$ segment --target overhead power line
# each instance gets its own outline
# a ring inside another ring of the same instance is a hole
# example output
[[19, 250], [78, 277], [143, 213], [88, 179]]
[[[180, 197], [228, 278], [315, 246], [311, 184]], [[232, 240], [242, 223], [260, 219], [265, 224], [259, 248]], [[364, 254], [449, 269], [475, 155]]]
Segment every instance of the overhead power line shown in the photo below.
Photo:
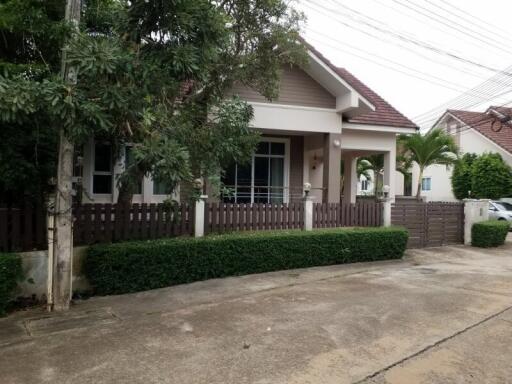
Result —
[[[405, 10], [401, 7], [397, 7], [391, 2], [389, 0], [385, 2], [382, 0], [371, 0], [374, 2], [382, 6], [387, 10], [391, 9], [391, 10], [408, 18], [409, 19], [413, 19], [421, 23], [425, 23], [425, 18], [419, 15], [415, 12], [410, 10], [409, 11]], [[449, 35], [458, 39], [461, 39], [460, 34], [457, 33], [443, 25], [431, 23], [429, 26], [430, 27], [441, 32], [445, 35]], [[462, 40], [476, 47], [480, 47], [494, 54], [498, 51], [487, 45], [484, 45], [476, 41], [472, 40]], [[504, 53], [500, 50], [499, 56], [505, 57]], [[506, 55], [507, 58], [510, 55]]]
[[[478, 78], [482, 80], [485, 79], [487, 80], [487, 77], [470, 70], [461, 67], [460, 64], [457, 66], [451, 65], [443, 61], [436, 60], [437, 56], [428, 55], [424, 55], [414, 50], [411, 50], [407, 47], [399, 43], [392, 43], [395, 45], [402, 47], [406, 49], [408, 53], [411, 53], [431, 62], [442, 65], [455, 70], [458, 72], [462, 72], [474, 77]], [[362, 17], [385, 26], [390, 27], [381, 21], [366, 15], [365, 15], [358, 11], [345, 5], [343, 8]], [[334, 0], [330, 0], [332, 3], [341, 4]], [[496, 80], [491, 81], [502, 84]], [[407, 34], [410, 36], [412, 34]], [[378, 1], [379, 0], [373, 0]]]
[[409, 9], [426, 17], [431, 20], [446, 26], [461, 33], [466, 36], [477, 40], [494, 47], [502, 51], [505, 51], [512, 54], [512, 51], [508, 49], [494, 40], [482, 35], [478, 35], [471, 31], [461, 24], [459, 22], [448, 19], [444, 16], [418, 4], [413, 2], [405, 2], [401, 0], [391, 0], [394, 2], [405, 8]]
[[[469, 90], [463, 85], [455, 83], [450, 81], [418, 70], [382, 56], [361, 49], [355, 46], [330, 37], [320, 32], [310, 29], [312, 32], [321, 36], [323, 40], [313, 38], [318, 44], [323, 44], [339, 51], [341, 51], [375, 64], [380, 67], [384, 67], [396, 72], [425, 81], [431, 84], [435, 84], [441, 87], [459, 92], [468, 92], [482, 100], [485, 100], [492, 95], [489, 93], [480, 92], [480, 90]], [[393, 64], [393, 66], [383, 64], [376, 61], [375, 58]], [[343, 45], [359, 53], [355, 53], [339, 47]], [[404, 71], [397, 68], [397, 66], [404, 69], [416, 73], [412, 74]], [[324, 39], [334, 42], [336, 45], [326, 43]], [[362, 56], [360, 53], [364, 54], [371, 57]]]
[[[462, 10], [453, 5], [442, 0], [441, 1], [448, 6], [452, 8], [451, 10], [438, 4], [431, 0], [423, 0], [435, 7], [442, 10], [444, 12], [446, 12], [461, 21], [467, 22], [473, 31], [477, 26], [480, 34], [483, 29], [485, 35], [494, 36], [493, 39], [501, 40], [510, 41], [510, 34], [505, 34], [498, 32], [493, 31], [488, 27], [488, 23], [483, 22], [483, 26], [479, 25], [475, 25], [475, 21], [473, 21], [469, 18], [465, 16], [460, 14]], [[459, 12], [454, 12], [453, 8], [454, 9]]]
[[[501, 47], [497, 48], [492, 46], [487, 43], [483, 43], [478, 39], [474, 39], [466, 33], [462, 34], [467, 38], [464, 41], [475, 46], [476, 47], [487, 50], [495, 54], [503, 55], [503, 48]], [[384, 23], [380, 20], [371, 17], [348, 6], [340, 1], [336, 0], [329, 0], [337, 6], [342, 6], [344, 10], [348, 10], [348, 11], [358, 15], [360, 17], [370, 20], [373, 22], [383, 25], [387, 28], [391, 28], [388, 24]], [[404, 31], [400, 31], [398, 32], [410, 38], [417, 39], [418, 37], [408, 32]], [[461, 40], [461, 36], [451, 33], [449, 33], [453, 36]], [[389, 0], [388, 3], [384, 8], [389, 8]], [[472, 33], [475, 31], [471, 30], [468, 32]], [[456, 51], [452, 49], [452, 54]], [[447, 31], [442, 30], [444, 34]], [[450, 28], [446, 29], [451, 32]], [[405, 16], [410, 17], [409, 14]], [[377, 1], [381, 6], [382, 4]], [[507, 55], [508, 58], [511, 55]], [[395, 8], [391, 8], [395, 10]], [[426, 18], [430, 19], [429, 17]], [[422, 21], [424, 23], [423, 19]]]
[[[489, 22], [482, 19], [454, 5], [451, 1], [441, 0], [441, 2], [458, 12], [460, 14], [466, 15], [469, 17], [465, 20], [472, 19], [476, 21], [481, 25], [483, 24], [486, 27], [479, 27], [483, 29], [489, 28]], [[500, 35], [507, 39], [510, 39], [510, 31], [508, 31], [493, 24], [492, 26], [495, 30], [500, 32]]]
[[[380, 32], [394, 37], [400, 40], [405, 41], [433, 52], [450, 57], [456, 60], [473, 65], [480, 68], [493, 72], [499, 73], [501, 70], [477, 62], [470, 59], [467, 59], [447, 51], [435, 47], [431, 45], [418, 40], [415, 40], [396, 32], [385, 29], [368, 22], [361, 20], [356, 21]], [[314, 1], [309, 2], [319, 8], [310, 7], [310, 9], [330, 18], [340, 24], [378, 39], [380, 38], [371, 34], [357, 26], [352, 25], [333, 16], [332, 13], [351, 18], [354, 22], [354, 18], [342, 13], [335, 9], [326, 7], [319, 5]], [[512, 73], [508, 72], [506, 75], [512, 77]]]
[[[484, 117], [465, 122], [458, 118], [456, 118], [464, 124], [458, 128], [457, 126], [457, 130], [453, 133], [449, 133], [452, 135], [461, 134], [461, 135], [466, 132], [473, 128], [473, 127], [493, 118], [492, 116], [487, 115]], [[501, 105], [497, 106], [497, 108], [502, 108], [512, 104], [512, 100], [507, 102]], [[428, 127], [431, 128], [433, 127]]]
[[[466, 107], [468, 103], [473, 103], [477, 102], [466, 94], [462, 94], [451, 100], [442, 104], [439, 106], [423, 113], [415, 117], [416, 119], [421, 120], [426, 120], [433, 115], [437, 114], [440, 110], [444, 110], [447, 106], [454, 107]], [[508, 83], [508, 87], [504, 88], [499, 86], [499, 88], [494, 86], [489, 88], [489, 81], [500, 77], [500, 75], [497, 75], [492, 78], [488, 80], [483, 82], [472, 89], [485, 89], [492, 92], [492, 97], [489, 98], [489, 100], [493, 100], [503, 93], [512, 92], [512, 85], [509, 79], [507, 79]], [[505, 70], [512, 70], [512, 66], [510, 66]]]

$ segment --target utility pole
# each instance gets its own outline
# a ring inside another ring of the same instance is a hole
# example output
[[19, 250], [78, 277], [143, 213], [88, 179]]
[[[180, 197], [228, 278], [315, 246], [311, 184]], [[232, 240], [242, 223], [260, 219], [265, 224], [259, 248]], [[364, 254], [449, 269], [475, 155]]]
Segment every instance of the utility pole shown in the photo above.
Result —
[[[72, 204], [73, 150], [73, 143], [69, 141], [63, 128], [61, 126], [58, 160], [53, 233], [53, 246], [49, 248], [49, 268], [48, 305], [49, 310], [61, 311], [69, 309], [70, 302], [72, 297], [72, 272], [73, 240], [72, 225], [73, 227]], [[66, 0], [65, 18], [77, 31], [79, 26], [81, 6], [81, 0]], [[64, 49], [62, 53], [61, 75], [65, 82], [71, 86], [76, 84], [76, 71], [66, 63], [66, 52]], [[52, 248], [54, 254], [50, 254]]]

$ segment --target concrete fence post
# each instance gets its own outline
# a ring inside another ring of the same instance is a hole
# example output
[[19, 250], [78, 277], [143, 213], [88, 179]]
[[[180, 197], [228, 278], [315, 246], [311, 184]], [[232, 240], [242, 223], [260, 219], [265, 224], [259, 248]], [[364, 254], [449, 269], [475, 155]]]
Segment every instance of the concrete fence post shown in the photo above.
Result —
[[489, 212], [488, 214], [489, 204], [490, 200], [484, 199], [480, 200], [470, 199], [464, 199], [464, 245], [471, 245], [471, 233], [473, 224], [478, 222], [485, 221], [489, 219]]
[[385, 198], [383, 201], [383, 225], [384, 227], [388, 227], [392, 225], [391, 218], [391, 206], [392, 202], [390, 198]]
[[205, 221], [204, 223], [205, 213], [205, 203], [208, 196], [206, 195], [201, 195], [199, 199], [195, 203], [195, 209], [194, 232], [194, 237], [203, 237], [204, 235]]
[[311, 231], [313, 228], [313, 202], [310, 196], [305, 196], [303, 200], [304, 204], [304, 225], [303, 229], [306, 231]]

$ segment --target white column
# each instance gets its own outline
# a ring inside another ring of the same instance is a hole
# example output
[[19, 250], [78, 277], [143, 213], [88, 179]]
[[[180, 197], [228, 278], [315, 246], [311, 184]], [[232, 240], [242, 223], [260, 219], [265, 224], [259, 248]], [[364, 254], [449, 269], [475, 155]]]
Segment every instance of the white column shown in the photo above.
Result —
[[145, 203], [150, 203], [152, 202], [153, 192], [153, 181], [151, 177], [145, 176], [143, 177], [142, 186], [142, 202]]
[[471, 237], [472, 227], [475, 223], [488, 220], [489, 218], [488, 212], [489, 206], [489, 200], [482, 200], [464, 199], [464, 213], [465, 217], [464, 224], [464, 244], [469, 245], [471, 244]]
[[385, 198], [383, 201], [383, 225], [384, 227], [388, 227], [392, 225], [391, 220], [391, 211], [392, 203], [390, 198]]
[[395, 182], [396, 184], [396, 179], [395, 174], [396, 170], [396, 148], [394, 148], [384, 154], [384, 177], [383, 179], [384, 185], [388, 185], [390, 187], [388, 196], [392, 203], [395, 201], [396, 187]]
[[205, 202], [208, 197], [207, 195], [203, 195], [195, 202], [195, 209], [194, 232], [194, 237], [204, 237], [204, 229], [205, 225], [204, 221], [205, 213]]
[[340, 201], [341, 159], [341, 151], [340, 147], [341, 143], [341, 134], [327, 133], [324, 135], [323, 166], [323, 203], [339, 203]]
[[344, 197], [345, 201], [354, 204], [356, 203], [357, 189], [357, 185], [358, 181], [357, 176], [357, 157], [347, 155], [344, 159]]
[[313, 202], [310, 196], [305, 196], [303, 200], [304, 204], [304, 228], [302, 228], [306, 231], [311, 231], [313, 228]]

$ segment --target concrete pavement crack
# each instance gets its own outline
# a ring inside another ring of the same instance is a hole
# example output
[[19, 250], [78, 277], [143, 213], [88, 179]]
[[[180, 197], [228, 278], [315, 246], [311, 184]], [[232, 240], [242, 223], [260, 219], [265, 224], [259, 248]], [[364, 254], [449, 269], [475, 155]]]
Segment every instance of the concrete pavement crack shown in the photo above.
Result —
[[512, 306], [510, 306], [485, 318], [467, 327], [460, 330], [425, 347], [420, 350], [393, 363], [377, 371], [376, 371], [360, 380], [352, 383], [355, 384], [364, 384], [369, 380], [374, 378], [383, 373], [388, 371], [393, 368], [403, 363], [413, 359], [446, 342], [455, 338], [460, 335], [465, 333], [499, 316], [512, 308]]

